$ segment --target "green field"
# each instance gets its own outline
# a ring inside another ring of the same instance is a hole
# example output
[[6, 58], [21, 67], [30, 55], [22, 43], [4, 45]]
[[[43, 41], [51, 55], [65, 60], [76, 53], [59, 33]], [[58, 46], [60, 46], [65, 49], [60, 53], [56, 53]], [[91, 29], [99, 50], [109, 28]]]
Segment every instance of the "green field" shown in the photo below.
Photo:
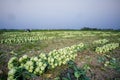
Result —
[[0, 31], [0, 80], [7, 80], [5, 79], [12, 80], [120, 80], [120, 31], [94, 31], [86, 30], [88, 31], [76, 30], [40, 30], [36, 31], [27, 32], [21, 31]]

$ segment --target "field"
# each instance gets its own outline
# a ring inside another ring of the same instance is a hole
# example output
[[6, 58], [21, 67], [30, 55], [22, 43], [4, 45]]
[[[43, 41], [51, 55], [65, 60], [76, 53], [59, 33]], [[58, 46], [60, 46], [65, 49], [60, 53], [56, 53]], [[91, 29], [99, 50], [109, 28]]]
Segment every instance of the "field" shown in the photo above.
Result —
[[21, 31], [5, 31], [7, 32], [0, 31], [0, 80], [7, 80], [5, 79], [12, 80], [120, 80], [120, 31], [94, 31], [70, 30], [42, 30], [40, 31], [33, 31], [29, 32]]

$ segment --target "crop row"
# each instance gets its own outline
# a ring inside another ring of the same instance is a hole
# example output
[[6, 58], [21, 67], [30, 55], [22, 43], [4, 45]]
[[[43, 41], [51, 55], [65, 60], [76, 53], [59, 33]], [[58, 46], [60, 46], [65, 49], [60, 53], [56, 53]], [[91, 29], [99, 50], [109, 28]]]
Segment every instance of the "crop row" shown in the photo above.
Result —
[[99, 53], [99, 54], [108, 52], [118, 47], [119, 47], [119, 43], [109, 43], [105, 45], [104, 45], [101, 47], [97, 47], [95, 51], [95, 52]]
[[[33, 42], [38, 40], [42, 40], [54, 38], [59, 38], [57, 37], [62, 38], [76, 37], [87, 36], [94, 36], [98, 35], [103, 36], [107, 36], [114, 35], [115, 36], [120, 34], [118, 33], [105, 32], [97, 31], [98, 32], [94, 31], [96, 32], [92, 31], [94, 32], [88, 31], [67, 31], [69, 32], [64, 31], [60, 32], [62, 31], [57, 31], [53, 32], [55, 31], [51, 32], [53, 31], [48, 31], [44, 32], [40, 31], [42, 32], [28, 32], [30, 33], [26, 32], [6, 32], [0, 35], [3, 37], [1, 38], [0, 43], [5, 44], [9, 44], [16, 43], [16, 44], [29, 42]], [[102, 39], [104, 40], [95, 41], [95, 43], [105, 43], [108, 41], [106, 39]]]
[[[7, 32], [1, 35], [2, 37], [2, 39], [0, 41], [1, 44], [12, 44], [16, 43], [14, 44], [25, 43], [32, 42], [36, 41], [41, 40], [51, 39], [55, 37], [54, 36], [50, 36], [53, 35], [53, 33], [50, 33], [52, 34], [48, 36], [47, 37], [48, 34], [47, 33], [37, 32], [29, 32], [31, 33], [23, 32]], [[45, 34], [46, 34], [46, 35], [45, 36]]]
[[92, 43], [95, 44], [104, 44], [110, 41], [106, 39], [99, 39], [101, 40], [96, 40]]
[[8, 38], [0, 40], [0, 43], [3, 44], [11, 44], [15, 43], [16, 44], [23, 43], [34, 42], [40, 40], [52, 39], [53, 37], [40, 36], [36, 36], [28, 37], [24, 36], [22, 37], [16, 37]]
[[37, 75], [40, 75], [46, 71], [46, 70], [54, 68], [58, 66], [60, 66], [67, 63], [68, 61], [73, 60], [74, 60], [77, 55], [77, 52], [84, 48], [84, 44], [83, 43], [79, 43], [81, 44], [70, 46], [72, 47], [66, 47], [62, 49], [56, 50], [52, 50], [54, 51], [49, 52], [49, 54], [42, 53], [38, 56], [32, 57], [31, 58], [26, 55], [23, 56], [18, 59], [17, 57], [13, 57], [9, 60], [8, 65], [9, 72], [8, 73], [8, 80], [16, 80], [21, 77], [19, 72], [18, 70], [22, 68], [25, 68], [28, 72], [33, 73]]

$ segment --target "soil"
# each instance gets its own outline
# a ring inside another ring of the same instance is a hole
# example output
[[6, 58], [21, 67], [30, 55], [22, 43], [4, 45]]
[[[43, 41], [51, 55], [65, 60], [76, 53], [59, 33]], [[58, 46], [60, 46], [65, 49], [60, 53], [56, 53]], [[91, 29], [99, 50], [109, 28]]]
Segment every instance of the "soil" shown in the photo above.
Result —
[[[85, 64], [89, 64], [90, 68], [90, 72], [87, 73], [87, 74], [91, 80], [116, 80], [114, 79], [120, 80], [120, 72], [117, 71], [113, 69], [106, 67], [103, 66], [103, 64], [98, 62], [97, 58], [99, 55], [93, 52], [87, 51], [82, 52], [84, 53], [79, 53], [75, 61], [75, 62], [79, 68], [80, 67], [81, 67]], [[115, 56], [113, 57], [119, 58], [118, 54], [119, 56], [120, 54], [119, 49], [114, 51], [117, 53], [113, 55]], [[87, 59], [86, 57], [87, 55]]]

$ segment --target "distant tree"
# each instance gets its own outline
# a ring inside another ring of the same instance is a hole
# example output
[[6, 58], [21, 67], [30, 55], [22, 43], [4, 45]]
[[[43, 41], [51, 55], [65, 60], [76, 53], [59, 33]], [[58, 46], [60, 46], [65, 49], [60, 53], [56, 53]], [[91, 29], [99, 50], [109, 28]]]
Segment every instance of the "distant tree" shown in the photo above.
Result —
[[82, 30], [100, 30], [100, 29], [87, 27], [83, 27], [83, 28], [80, 29]]

